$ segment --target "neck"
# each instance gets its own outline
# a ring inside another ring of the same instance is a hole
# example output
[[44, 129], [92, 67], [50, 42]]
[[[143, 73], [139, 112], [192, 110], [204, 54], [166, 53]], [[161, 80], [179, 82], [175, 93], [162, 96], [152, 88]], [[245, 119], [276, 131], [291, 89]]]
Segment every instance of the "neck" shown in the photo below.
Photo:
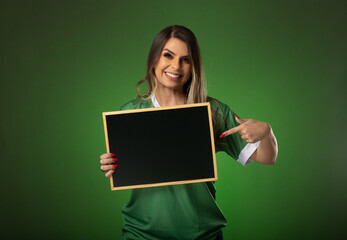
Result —
[[163, 107], [167, 106], [182, 105], [186, 103], [186, 97], [183, 91], [177, 91], [169, 89], [161, 89], [157, 88], [156, 92], [155, 90], [155, 95], [159, 104]]

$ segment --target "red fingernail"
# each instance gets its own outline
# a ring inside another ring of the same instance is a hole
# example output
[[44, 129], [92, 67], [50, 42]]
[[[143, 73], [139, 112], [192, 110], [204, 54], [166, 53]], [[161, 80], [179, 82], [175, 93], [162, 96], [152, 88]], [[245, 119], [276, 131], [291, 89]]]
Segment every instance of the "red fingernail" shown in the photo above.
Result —
[[114, 168], [118, 167], [118, 165], [113, 165]]
[[224, 132], [221, 136], [220, 134], [220, 138], [226, 137], [225, 136]]
[[238, 120], [240, 118], [235, 114], [235, 116]]
[[111, 157], [114, 157], [116, 155], [113, 153], [112, 152]]
[[118, 159], [117, 158], [113, 158], [112, 162], [113, 161], [118, 161]]

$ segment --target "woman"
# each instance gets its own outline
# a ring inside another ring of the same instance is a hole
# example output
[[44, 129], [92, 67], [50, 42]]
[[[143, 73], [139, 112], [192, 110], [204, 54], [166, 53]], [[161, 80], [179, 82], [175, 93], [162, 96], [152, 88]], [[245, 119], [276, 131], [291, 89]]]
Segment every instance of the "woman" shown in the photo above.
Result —
[[[167, 27], [158, 33], [154, 40], [148, 56], [146, 77], [137, 84], [138, 98], [122, 106], [120, 110], [154, 107], [160, 107], [203, 102], [210, 102], [212, 106], [215, 140], [216, 151], [225, 151], [244, 166], [252, 161], [264, 164], [274, 164], [277, 156], [277, 142], [269, 124], [251, 119], [239, 119], [227, 105], [206, 95], [203, 78], [199, 46], [193, 33], [187, 28], [176, 25]], [[152, 240], [159, 239], [223, 239], [221, 230], [227, 223], [215, 200], [215, 188], [212, 182], [202, 183], [186, 184], [170, 186], [134, 189], [130, 201], [122, 209], [124, 219], [123, 234], [123, 239], [148, 239]], [[115, 153], [106, 153], [100, 156], [101, 170], [105, 172], [105, 176], [110, 178], [117, 168]], [[148, 81], [148, 88], [146, 93], [141, 95], [139, 91], [139, 85]]]

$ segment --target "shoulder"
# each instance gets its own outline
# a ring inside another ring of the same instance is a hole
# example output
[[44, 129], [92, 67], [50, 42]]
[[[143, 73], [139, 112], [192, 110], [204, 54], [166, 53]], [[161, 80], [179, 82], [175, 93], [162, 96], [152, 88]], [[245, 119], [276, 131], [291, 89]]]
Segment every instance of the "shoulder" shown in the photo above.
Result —
[[151, 107], [152, 103], [151, 104], [151, 99], [147, 99], [147, 100], [140, 98], [136, 98], [124, 104], [120, 107], [120, 110], [128, 110], [133, 109], [146, 108]]
[[210, 102], [213, 120], [215, 125], [218, 128], [222, 128], [224, 132], [226, 130], [224, 129], [229, 129], [235, 125], [236, 123], [235, 116], [235, 112], [226, 104], [216, 99], [211, 97], [207, 97], [207, 101]]
[[214, 98], [208, 96], [207, 101], [210, 102], [211, 107], [212, 117], [214, 125], [214, 129], [217, 134], [217, 139], [219, 139], [218, 136], [225, 131], [234, 127], [238, 125], [238, 123], [235, 118], [235, 112], [226, 104]]
[[209, 96], [208, 95], [207, 100], [211, 105], [211, 108], [213, 112], [220, 112], [225, 113], [229, 111], [232, 111], [228, 105], [220, 101], [215, 98]]

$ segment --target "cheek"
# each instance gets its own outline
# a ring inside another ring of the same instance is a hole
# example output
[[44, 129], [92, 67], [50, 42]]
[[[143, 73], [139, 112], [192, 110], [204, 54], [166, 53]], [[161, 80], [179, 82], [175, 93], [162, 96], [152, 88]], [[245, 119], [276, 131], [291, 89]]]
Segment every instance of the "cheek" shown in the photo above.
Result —
[[161, 71], [165, 68], [166, 64], [165, 60], [161, 59], [160, 59], [157, 64], [155, 68], [156, 73], [157, 72], [160, 72]]
[[185, 74], [189, 77], [191, 74], [191, 69], [190, 65], [187, 65], [184, 69]]
[[166, 58], [162, 56], [162, 57], [159, 58], [157, 65], [162, 67], [167, 66], [170, 61]]
[[159, 61], [155, 67], [154, 69], [155, 75], [161, 74], [160, 73], [162, 69], [160, 61]]
[[159, 65], [155, 66], [154, 71], [154, 72], [156, 76], [159, 72], [159, 66], [157, 66]]

